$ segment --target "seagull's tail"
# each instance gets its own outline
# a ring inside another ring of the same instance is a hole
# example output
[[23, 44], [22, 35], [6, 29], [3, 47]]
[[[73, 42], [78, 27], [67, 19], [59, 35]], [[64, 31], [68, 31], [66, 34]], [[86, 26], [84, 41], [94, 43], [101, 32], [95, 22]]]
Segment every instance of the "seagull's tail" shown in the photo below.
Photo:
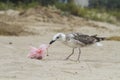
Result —
[[92, 35], [91, 37], [95, 38], [96, 42], [99, 42], [105, 40], [107, 39], [104, 37], [97, 37], [97, 35]]
[[98, 42], [105, 40], [108, 41], [114, 40], [112, 41], [120, 41], [120, 36], [116, 36], [104, 37], [97, 37], [97, 35], [92, 35], [91, 37], [95, 38], [97, 43]]

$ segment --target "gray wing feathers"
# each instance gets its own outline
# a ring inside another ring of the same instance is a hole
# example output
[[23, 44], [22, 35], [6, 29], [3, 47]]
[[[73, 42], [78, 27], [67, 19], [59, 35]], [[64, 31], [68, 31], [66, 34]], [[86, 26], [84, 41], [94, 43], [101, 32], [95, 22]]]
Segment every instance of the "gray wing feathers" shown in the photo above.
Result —
[[106, 39], [103, 37], [97, 37], [97, 35], [94, 35], [90, 36], [85, 34], [79, 33], [69, 33], [71, 34], [66, 34], [66, 40], [69, 41], [70, 39], [75, 40], [73, 41], [79, 43], [77, 44], [87, 45], [92, 44], [96, 42], [98, 42]]
[[74, 37], [72, 37], [76, 40], [81, 42], [85, 44], [91, 44], [95, 42], [96, 41], [95, 38], [91, 37], [91, 36], [79, 33], [73, 33]]

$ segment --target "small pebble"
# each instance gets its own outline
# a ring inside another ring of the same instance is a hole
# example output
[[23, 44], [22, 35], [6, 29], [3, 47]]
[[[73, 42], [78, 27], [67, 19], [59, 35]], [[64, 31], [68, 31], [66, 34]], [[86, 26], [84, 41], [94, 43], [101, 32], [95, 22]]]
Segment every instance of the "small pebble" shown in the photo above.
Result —
[[9, 44], [14, 44], [11, 42], [9, 42]]

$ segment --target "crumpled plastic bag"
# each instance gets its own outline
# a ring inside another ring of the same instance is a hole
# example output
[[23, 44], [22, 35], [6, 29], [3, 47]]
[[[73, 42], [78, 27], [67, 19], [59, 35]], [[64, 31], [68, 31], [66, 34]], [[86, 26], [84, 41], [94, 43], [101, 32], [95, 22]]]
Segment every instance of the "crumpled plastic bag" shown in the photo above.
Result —
[[46, 55], [47, 50], [49, 46], [45, 44], [43, 44], [38, 47], [40, 48], [32, 47], [31, 45], [30, 49], [30, 53], [26, 56], [29, 58], [34, 59], [39, 59], [37, 60], [43, 59]]

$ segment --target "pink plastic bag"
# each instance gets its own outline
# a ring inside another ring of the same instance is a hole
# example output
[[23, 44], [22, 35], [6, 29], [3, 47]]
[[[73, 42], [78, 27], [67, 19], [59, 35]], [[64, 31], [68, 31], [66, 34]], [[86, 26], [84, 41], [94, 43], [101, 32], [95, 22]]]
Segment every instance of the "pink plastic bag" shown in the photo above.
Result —
[[28, 58], [35, 59], [40, 59], [38, 60], [42, 59], [46, 56], [45, 52], [47, 51], [48, 47], [48, 45], [44, 44], [42, 44], [42, 46], [41, 44], [39, 48], [32, 47], [30, 48], [30, 52], [27, 56]]

